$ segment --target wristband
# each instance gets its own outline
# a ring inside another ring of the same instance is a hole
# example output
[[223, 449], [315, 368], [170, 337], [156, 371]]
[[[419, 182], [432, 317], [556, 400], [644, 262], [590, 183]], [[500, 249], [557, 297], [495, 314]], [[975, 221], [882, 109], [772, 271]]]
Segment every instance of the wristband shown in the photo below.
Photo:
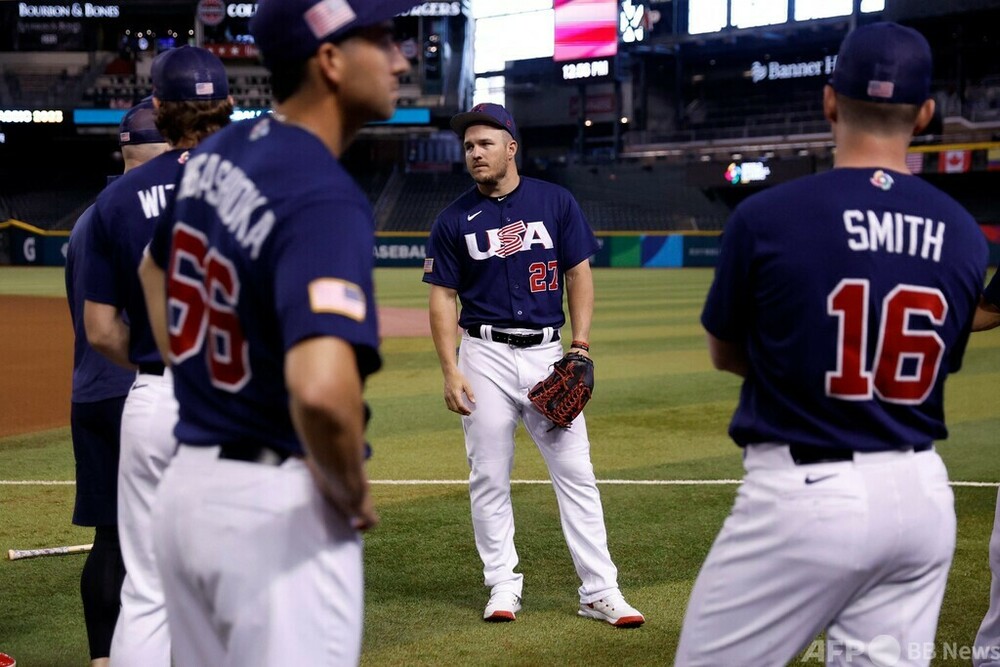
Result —
[[588, 352], [590, 351], [589, 344], [582, 341], [574, 340], [571, 344], [571, 349], [576, 348], [581, 349]]

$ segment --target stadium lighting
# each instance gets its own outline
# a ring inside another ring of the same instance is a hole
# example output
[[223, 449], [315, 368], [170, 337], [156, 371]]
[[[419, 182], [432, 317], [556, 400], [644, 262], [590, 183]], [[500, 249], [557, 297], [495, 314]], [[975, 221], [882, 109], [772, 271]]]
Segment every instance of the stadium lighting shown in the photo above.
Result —
[[622, 124], [628, 124], [629, 121], [628, 117], [624, 116], [620, 118], [621, 125]]
[[594, 122], [590, 119], [586, 119], [583, 124], [587, 127], [591, 127], [593, 123]]

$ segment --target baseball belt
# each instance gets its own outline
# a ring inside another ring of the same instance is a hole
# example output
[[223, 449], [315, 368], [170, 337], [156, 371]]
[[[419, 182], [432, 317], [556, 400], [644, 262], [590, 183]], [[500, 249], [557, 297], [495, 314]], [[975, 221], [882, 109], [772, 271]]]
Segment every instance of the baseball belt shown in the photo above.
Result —
[[138, 370], [139, 374], [163, 376], [165, 371], [165, 365], [161, 362], [143, 362], [138, 364]]
[[527, 334], [499, 331], [491, 325], [483, 324], [476, 324], [468, 327], [467, 332], [472, 337], [522, 348], [534, 346], [547, 342], [559, 341], [560, 337], [559, 330], [551, 327], [547, 327], [535, 333]]
[[[855, 450], [847, 448], [839, 448], [821, 447], [798, 444], [789, 444], [789, 451], [794, 462], [798, 465], [804, 465], [852, 460]], [[911, 447], [898, 448], [901, 452], [911, 450], [915, 453], [931, 450], [932, 442]]]
[[298, 457], [298, 455], [288, 451], [275, 449], [264, 445], [248, 443], [228, 443], [220, 445], [218, 459], [241, 461], [266, 465], [279, 466], [289, 458]]

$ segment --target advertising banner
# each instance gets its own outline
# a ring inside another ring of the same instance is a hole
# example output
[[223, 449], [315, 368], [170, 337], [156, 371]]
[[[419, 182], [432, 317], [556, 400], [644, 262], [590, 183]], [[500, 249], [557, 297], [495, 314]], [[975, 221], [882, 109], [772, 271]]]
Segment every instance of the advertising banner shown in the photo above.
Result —
[[68, 233], [49, 234], [28, 225], [22, 225], [18, 223], [10, 226], [9, 231], [11, 239], [10, 246], [11, 262], [16, 265], [59, 266], [64, 266], [68, 241]]

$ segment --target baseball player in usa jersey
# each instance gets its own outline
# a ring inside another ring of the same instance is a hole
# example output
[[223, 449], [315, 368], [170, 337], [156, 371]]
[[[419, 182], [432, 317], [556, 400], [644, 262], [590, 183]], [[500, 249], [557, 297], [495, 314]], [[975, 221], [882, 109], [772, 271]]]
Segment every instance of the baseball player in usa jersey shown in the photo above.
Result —
[[825, 630], [827, 664], [927, 665], [955, 544], [956, 518], [947, 472], [932, 443], [947, 437], [942, 396], [947, 375], [959, 370], [986, 269], [987, 244], [974, 219], [958, 203], [908, 171], [904, 157], [913, 132], [926, 126], [933, 115], [931, 51], [920, 32], [892, 23], [877, 23], [857, 28], [845, 38], [822, 103], [836, 142], [835, 169], [768, 189], [740, 203], [726, 224], [719, 263], [702, 315], [714, 366], [745, 378], [729, 434], [743, 449], [745, 475], [733, 507], [708, 555], [691, 593], [676, 656], [676, 665], [785, 665]]
[[144, 667], [170, 666], [170, 641], [161, 583], [154, 563], [150, 509], [157, 484], [177, 445], [171, 433], [177, 409], [170, 377], [153, 338], [142, 290], [136, 272], [144, 249], [173, 196], [176, 181], [190, 149], [204, 136], [229, 123], [232, 107], [225, 70], [220, 60], [208, 51], [192, 46], [166, 51], [158, 57], [153, 79], [157, 127], [170, 145], [170, 150], [118, 178], [99, 195], [95, 207], [85, 286], [84, 321], [89, 342], [111, 360], [139, 369], [127, 398], [122, 418], [118, 487], [118, 519], [126, 576], [122, 589], [122, 605], [111, 648], [111, 663]]
[[[609, 554], [602, 507], [591, 460], [584, 415], [579, 415], [569, 428], [554, 428], [529, 401], [527, 391], [549, 373], [550, 366], [562, 356], [563, 292], [567, 292], [572, 332], [570, 349], [587, 355], [593, 306], [593, 287], [589, 258], [599, 247], [574, 198], [562, 187], [519, 175], [515, 163], [517, 130], [512, 116], [500, 105], [482, 104], [452, 118], [451, 126], [463, 141], [467, 167], [477, 185], [440, 213], [431, 230], [423, 280], [430, 284], [429, 311], [434, 342], [444, 376], [444, 396], [447, 408], [461, 415], [470, 470], [470, 497], [476, 545], [484, 566], [484, 584], [491, 589], [483, 619], [493, 622], [514, 620], [521, 605], [523, 575], [514, 571], [518, 564], [509, 481], [514, 457], [514, 430], [521, 420], [546, 461], [557, 497], [563, 531], [581, 583], [579, 614], [623, 627], [637, 627], [645, 621], [642, 614], [626, 602], [617, 585], [617, 570]], [[456, 332], [459, 325], [464, 332], [456, 361]], [[456, 296], [461, 301], [461, 316], [456, 310]]]
[[[87, 342], [84, 318], [83, 278], [87, 273], [87, 258], [85, 253], [92, 231], [94, 206], [87, 208], [74, 225], [68, 243], [66, 261], [66, 289], [75, 336], [71, 416], [71, 428], [76, 468], [76, 502], [73, 517], [73, 524], [95, 527], [94, 546], [87, 558], [81, 576], [81, 593], [92, 667], [107, 666], [114, 628], [119, 614], [121, 588], [125, 573], [117, 527], [117, 483], [121, 418], [126, 396], [135, 378], [135, 370], [119, 367], [91, 348]], [[118, 134], [126, 172], [165, 151], [168, 145], [155, 127], [155, 111], [151, 99], [147, 98], [132, 108], [123, 117]]]
[[271, 75], [275, 113], [225, 128], [193, 151], [178, 182], [173, 218], [160, 223], [140, 270], [158, 339], [172, 365], [179, 408], [178, 453], [163, 477], [154, 511], [156, 557], [163, 578], [177, 664], [186, 666], [257, 665], [350, 665], [359, 662], [363, 621], [362, 532], [378, 523], [365, 470], [363, 383], [381, 364], [373, 281], [374, 215], [366, 196], [338, 160], [363, 124], [393, 115], [401, 77], [409, 68], [386, 21], [414, 4], [412, 0], [263, 0], [249, 26]]
[[[975, 667], [1000, 667], [1000, 494], [998, 494], [997, 509], [989, 549], [989, 560], [991, 572], [990, 606], [979, 628], [975, 642], [972, 662]], [[1000, 326], [1000, 271], [996, 271], [983, 293], [974, 318], [973, 331], [983, 331], [993, 329]]]

